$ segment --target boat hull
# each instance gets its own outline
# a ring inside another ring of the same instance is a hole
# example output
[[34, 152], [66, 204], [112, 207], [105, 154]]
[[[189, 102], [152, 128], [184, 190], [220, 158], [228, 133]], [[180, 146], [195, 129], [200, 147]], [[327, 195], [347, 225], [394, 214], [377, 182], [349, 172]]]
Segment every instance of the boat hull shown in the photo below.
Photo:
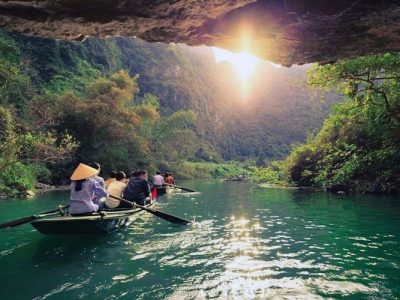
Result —
[[[128, 226], [137, 218], [137, 216], [143, 213], [143, 209], [136, 208], [136, 209], [116, 211], [106, 211], [86, 216], [72, 216], [68, 215], [64, 216], [49, 217], [36, 220], [30, 223], [34, 228], [43, 234], [89, 234], [110, 233]], [[151, 204], [147, 206], [153, 205]]]

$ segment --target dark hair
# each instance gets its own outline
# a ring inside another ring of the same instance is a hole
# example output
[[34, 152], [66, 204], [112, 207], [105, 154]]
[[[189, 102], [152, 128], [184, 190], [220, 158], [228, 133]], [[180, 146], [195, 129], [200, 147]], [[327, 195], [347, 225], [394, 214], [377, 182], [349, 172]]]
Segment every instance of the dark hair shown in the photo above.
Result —
[[138, 170], [136, 170], [131, 173], [131, 177], [137, 177], [138, 175]]
[[80, 180], [76, 180], [75, 183], [75, 191], [78, 192], [82, 190], [82, 184], [85, 180], [86, 182], [86, 179], [82, 179]]
[[126, 178], [126, 174], [122, 171], [118, 171], [116, 174], [116, 180], [119, 181]]
[[117, 174], [117, 172], [115, 171], [110, 171], [109, 173], [109, 177], [112, 178], [116, 178]]
[[145, 170], [140, 170], [138, 171], [137, 172], [137, 176], [141, 176], [147, 174], [147, 171]]
[[99, 163], [97, 162], [92, 162], [91, 164], [90, 162], [90, 167], [91, 167], [95, 169], [100, 170], [101, 167]]
[[160, 171], [156, 171], [157, 176], [158, 175], [161, 175], [161, 172]]

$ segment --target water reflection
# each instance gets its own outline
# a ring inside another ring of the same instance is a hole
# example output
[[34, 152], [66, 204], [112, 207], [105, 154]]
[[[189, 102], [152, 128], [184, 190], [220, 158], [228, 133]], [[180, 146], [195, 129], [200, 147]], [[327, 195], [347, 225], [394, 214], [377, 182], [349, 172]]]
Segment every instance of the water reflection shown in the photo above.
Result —
[[[350, 281], [351, 275], [357, 278], [361, 275], [350, 271], [344, 274], [340, 262], [349, 263], [348, 257], [349, 253], [337, 255], [329, 250], [337, 245], [336, 241], [328, 240], [324, 243], [315, 243], [315, 236], [329, 236], [332, 232], [327, 231], [327, 225], [317, 224], [312, 220], [289, 216], [284, 217], [272, 214], [269, 209], [260, 209], [253, 219], [246, 218], [242, 216], [231, 216], [226, 224], [211, 224], [215, 227], [200, 227], [201, 231], [196, 233], [196, 240], [191, 236], [194, 232], [189, 232], [180, 243], [187, 244], [189, 235], [190, 246], [200, 245], [198, 251], [189, 255], [191, 262], [185, 259], [185, 251], [178, 252], [179, 259], [172, 255], [161, 260], [163, 264], [167, 262], [171, 265], [190, 266], [202, 265], [208, 269], [207, 276], [203, 274], [194, 276], [189, 279], [170, 295], [168, 299], [202, 299], [206, 298], [253, 299], [277, 298], [294, 299], [323, 299], [327, 296], [367, 295], [377, 291], [376, 287]], [[207, 237], [211, 238], [214, 233], [221, 238], [213, 242], [207, 241]], [[359, 237], [353, 239], [360, 241], [367, 241], [367, 239]], [[209, 255], [213, 256], [208, 260], [203, 258]], [[299, 238], [298, 232], [302, 233], [303, 239]], [[222, 239], [217, 232], [223, 233]], [[304, 234], [304, 231], [310, 231], [310, 234]]]
[[[196, 224], [184, 227], [170, 224], [149, 214], [143, 214], [125, 231], [99, 237], [68, 238], [64, 237], [43, 237], [28, 226], [12, 231], [13, 235], [3, 234], [3, 242], [0, 246], [1, 279], [5, 287], [0, 292], [0, 299], [18, 298], [23, 299], [68, 298], [187, 299], [321, 299], [347, 297], [353, 299], [395, 299], [400, 293], [398, 283], [400, 279], [400, 237], [398, 231], [400, 224], [400, 205], [391, 202], [387, 205], [360, 201], [342, 197], [339, 202], [330, 195], [306, 193], [282, 190], [258, 190], [244, 184], [239, 185], [196, 182], [191, 188], [203, 191], [199, 196], [177, 195], [159, 200], [158, 209], [178, 215], [196, 216]], [[376, 203], [378, 198], [370, 198]]]

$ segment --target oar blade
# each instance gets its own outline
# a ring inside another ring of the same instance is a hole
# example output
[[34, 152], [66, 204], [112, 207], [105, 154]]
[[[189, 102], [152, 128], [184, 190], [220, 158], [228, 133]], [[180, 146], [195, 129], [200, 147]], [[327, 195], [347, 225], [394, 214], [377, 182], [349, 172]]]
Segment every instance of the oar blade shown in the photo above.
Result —
[[162, 212], [158, 210], [154, 210], [149, 208], [142, 208], [145, 210], [163, 219], [176, 224], [187, 225], [191, 223], [191, 221], [186, 220], [176, 216]]
[[15, 227], [23, 224], [28, 223], [36, 219], [36, 217], [34, 216], [28, 216], [30, 217], [26, 217], [11, 221], [1, 224], [0, 225], [0, 229]]
[[170, 222], [177, 224], [186, 225], [191, 223], [191, 221], [186, 220], [176, 216], [157, 210], [153, 209], [133, 203], [125, 199], [111, 195], [108, 196], [110, 197], [119, 200], [132, 206], [132, 207], [136, 207], [146, 211], [152, 214]]

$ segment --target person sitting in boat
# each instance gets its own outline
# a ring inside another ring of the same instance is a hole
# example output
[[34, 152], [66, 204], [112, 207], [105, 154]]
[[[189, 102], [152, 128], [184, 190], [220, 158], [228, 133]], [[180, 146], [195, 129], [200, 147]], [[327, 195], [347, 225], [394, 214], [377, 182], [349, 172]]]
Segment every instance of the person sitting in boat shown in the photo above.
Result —
[[[126, 187], [125, 178], [126, 180], [126, 174], [122, 171], [118, 171], [116, 174], [116, 181], [113, 182], [109, 184], [109, 186], [107, 190], [108, 195], [111, 195], [117, 197], [122, 197], [122, 194]], [[131, 207], [116, 199], [115, 198], [107, 197], [106, 201], [105, 202], [105, 207], [109, 208], [113, 208], [122, 207], [131, 208]]]
[[105, 182], [103, 178], [99, 176], [101, 169], [101, 168], [100, 164], [96, 162], [92, 162], [89, 166], [97, 170], [97, 175], [96, 173], [93, 177], [92, 175], [92, 179], [96, 180], [104, 189], [105, 185]]
[[98, 173], [98, 170], [91, 167], [87, 165], [80, 163], [73, 173], [70, 179], [72, 180], [71, 186], [70, 203], [70, 214], [75, 215], [90, 214], [98, 211], [101, 207], [103, 202], [99, 201], [95, 202], [97, 200], [103, 198], [107, 196], [107, 191], [92, 177]]
[[109, 177], [106, 181], [105, 179], [104, 186], [106, 190], [107, 190], [111, 182], [115, 182], [116, 181], [116, 177], [117, 173], [116, 171], [113, 171], [109, 172]]
[[172, 173], [166, 173], [165, 183], [169, 185], [174, 185], [175, 183], [174, 178]]
[[169, 172], [164, 172], [163, 179], [164, 177], [164, 179], [165, 184], [169, 175]]
[[165, 184], [164, 177], [162, 176], [160, 171], [157, 171], [155, 176], [153, 176], [153, 186], [157, 188], [163, 188], [161, 187], [165, 186]]
[[149, 184], [147, 178], [147, 171], [143, 170], [139, 170], [132, 173], [132, 176], [128, 184], [123, 193], [124, 199], [138, 204], [143, 206], [148, 202], [150, 202], [150, 189]]

